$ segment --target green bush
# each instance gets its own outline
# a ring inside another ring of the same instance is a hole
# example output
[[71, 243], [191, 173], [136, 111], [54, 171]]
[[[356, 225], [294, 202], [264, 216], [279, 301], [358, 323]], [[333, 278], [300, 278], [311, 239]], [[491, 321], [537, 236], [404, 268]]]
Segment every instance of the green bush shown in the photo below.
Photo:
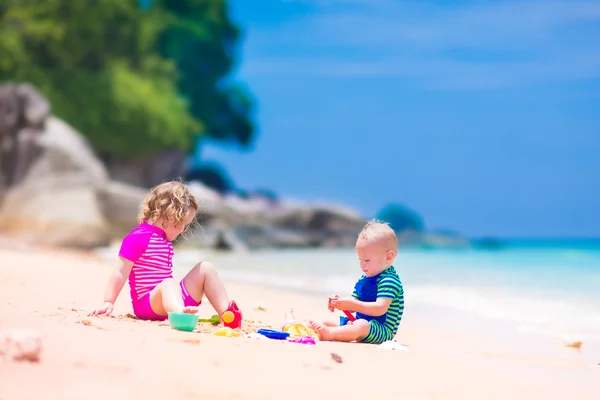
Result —
[[[170, 146], [190, 150], [200, 135], [235, 141], [243, 145], [249, 144], [253, 131], [249, 118], [251, 103], [247, 101], [244, 109], [238, 106], [239, 96], [230, 95], [231, 86], [221, 84], [234, 63], [229, 51], [239, 40], [238, 30], [228, 18], [226, 1], [167, 0], [155, 1], [150, 10], [141, 10], [136, 0], [100, 0], [93, 2], [78, 0], [0, 0], [0, 81], [30, 82], [50, 99], [53, 113], [87, 136], [97, 152], [108, 156], [121, 158], [153, 153]], [[202, 59], [203, 65], [193, 63]]]
[[377, 215], [376, 218], [385, 222], [389, 223], [392, 228], [395, 232], [400, 232], [410, 230], [420, 232], [424, 230], [424, 223], [422, 217], [412, 210], [400, 204], [394, 203], [387, 205], [380, 210]]

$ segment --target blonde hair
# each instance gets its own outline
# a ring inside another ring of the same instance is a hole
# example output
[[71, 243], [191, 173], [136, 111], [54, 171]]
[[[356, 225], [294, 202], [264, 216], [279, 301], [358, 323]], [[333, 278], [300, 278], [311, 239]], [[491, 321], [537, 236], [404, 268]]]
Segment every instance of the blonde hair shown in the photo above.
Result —
[[178, 181], [165, 182], [151, 189], [146, 199], [142, 202], [138, 216], [139, 223], [146, 222], [154, 222], [160, 219], [167, 221], [176, 225], [184, 224], [190, 210], [198, 211], [198, 203], [186, 185]]
[[357, 241], [361, 241], [370, 244], [380, 243], [386, 247], [386, 250], [392, 250], [397, 253], [398, 245], [398, 240], [394, 231], [388, 223], [373, 218], [372, 220], [368, 221], [359, 234]]

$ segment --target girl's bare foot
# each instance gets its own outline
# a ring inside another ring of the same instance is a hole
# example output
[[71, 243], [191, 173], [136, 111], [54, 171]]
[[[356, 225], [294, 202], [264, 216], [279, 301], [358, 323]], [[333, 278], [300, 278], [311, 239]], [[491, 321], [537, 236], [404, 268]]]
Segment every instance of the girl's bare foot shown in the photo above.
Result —
[[325, 324], [321, 322], [309, 321], [310, 326], [318, 333], [319, 339], [323, 341], [327, 341], [331, 340], [331, 336], [330, 327], [326, 326]]
[[198, 313], [199, 308], [195, 306], [186, 306], [188, 307], [184, 307], [182, 311], [183, 313], [196, 314]]

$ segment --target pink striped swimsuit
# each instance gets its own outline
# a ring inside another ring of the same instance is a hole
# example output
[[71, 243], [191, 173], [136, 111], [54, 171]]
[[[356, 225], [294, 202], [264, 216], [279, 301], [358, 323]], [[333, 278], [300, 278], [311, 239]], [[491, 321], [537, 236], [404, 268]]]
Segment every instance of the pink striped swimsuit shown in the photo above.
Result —
[[[124, 238], [118, 255], [134, 262], [132, 269], [129, 276], [130, 294], [133, 308], [135, 315], [142, 319], [163, 320], [167, 317], [155, 314], [150, 305], [150, 292], [158, 285], [166, 279], [173, 278], [172, 271], [172, 260], [174, 252], [172, 242], [167, 240], [165, 232], [159, 227], [143, 222], [134, 229]], [[197, 306], [201, 303], [192, 298], [181, 280], [180, 284], [185, 306]]]

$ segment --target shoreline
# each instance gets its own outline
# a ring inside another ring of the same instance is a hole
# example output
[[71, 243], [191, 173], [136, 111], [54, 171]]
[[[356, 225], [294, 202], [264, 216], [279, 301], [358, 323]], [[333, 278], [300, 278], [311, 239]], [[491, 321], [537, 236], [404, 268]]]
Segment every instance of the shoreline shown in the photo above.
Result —
[[[436, 307], [407, 309], [396, 339], [409, 348], [406, 352], [381, 350], [372, 345], [318, 342], [316, 347], [276, 341], [218, 337], [202, 333], [178, 332], [160, 324], [124, 318], [90, 318], [85, 312], [98, 305], [113, 264], [100, 260], [91, 253], [37, 249], [9, 249], [0, 247], [0, 332], [16, 328], [34, 329], [42, 335], [43, 347], [41, 361], [33, 364], [6, 360], [0, 364], [0, 399], [46, 398], [53, 399], [89, 399], [186, 398], [208, 397], [218, 399], [325, 398], [333, 395], [354, 398], [377, 395], [404, 396], [413, 399], [555, 399], [564, 398], [593, 399], [600, 389], [600, 368], [594, 368], [581, 356], [588, 354], [585, 345], [580, 352], [518, 332], [504, 330], [482, 318], [451, 313]], [[286, 309], [291, 306], [299, 319], [331, 318], [321, 297], [253, 285], [234, 283], [226, 280], [228, 292], [244, 311], [244, 318], [259, 326], [280, 326]], [[115, 305], [115, 315], [122, 316], [132, 311], [125, 286]], [[200, 306], [200, 316], [210, 316], [214, 310], [207, 303]], [[330, 352], [338, 353], [345, 361], [340, 365], [331, 360]], [[393, 383], [374, 387], [363, 382], [381, 380]], [[257, 302], [265, 303], [266, 313], [253, 308]]]
[[[592, 333], [580, 330], [571, 320], [548, 326], [541, 322], [507, 315], [507, 310], [497, 309], [499, 303], [504, 306], [510, 304], [512, 309], [546, 301], [544, 309], [529, 311], [533, 315], [539, 311], [543, 311], [567, 304], [570, 310], [563, 310], [560, 315], [564, 316], [567, 312], [580, 311], [584, 308], [589, 310], [590, 304], [581, 304], [579, 299], [561, 298], [562, 305], [553, 297], [549, 297], [550, 290], [545, 290], [543, 294], [535, 293], [524, 295], [521, 291], [513, 292], [497, 287], [455, 286], [451, 283], [434, 285], [411, 282], [405, 288], [406, 299], [411, 305], [405, 310], [404, 322], [407, 314], [428, 315], [429, 319], [422, 319], [421, 323], [431, 323], [432, 329], [447, 329], [461, 331], [453, 326], [465, 326], [464, 330], [485, 328], [479, 334], [496, 334], [500, 332], [510, 337], [517, 336], [528, 341], [527, 347], [536, 348], [542, 343], [541, 354], [550, 352], [558, 356], [579, 359], [583, 357], [592, 363], [600, 359], [600, 326]], [[297, 270], [281, 272], [276, 270], [254, 269], [260, 264], [273, 263], [273, 259], [294, 260], [294, 268], [310, 262], [306, 255], [322, 257], [346, 257], [352, 266], [354, 254], [352, 249], [288, 249], [237, 253], [233, 252], [221, 252], [210, 249], [187, 248], [182, 246], [175, 258], [175, 273], [185, 274], [197, 260], [206, 259], [215, 264], [226, 282], [316, 298], [323, 299], [332, 294], [350, 295], [350, 290], [359, 273], [351, 280], [342, 272], [327, 271], [326, 281], [333, 276], [344, 276], [344, 285], [337, 285], [340, 290], [333, 291], [314, 286], [317, 282], [313, 271]], [[105, 261], [114, 257], [118, 250], [115, 246], [93, 253]], [[570, 349], [565, 351], [564, 343], [583, 340], [585, 352], [574, 352]], [[481, 308], [481, 300], [488, 302], [491, 298], [492, 309]], [[445, 293], [450, 296], [442, 301], [439, 293]], [[232, 270], [231, 264], [245, 266]], [[403, 331], [401, 323], [399, 334]]]

